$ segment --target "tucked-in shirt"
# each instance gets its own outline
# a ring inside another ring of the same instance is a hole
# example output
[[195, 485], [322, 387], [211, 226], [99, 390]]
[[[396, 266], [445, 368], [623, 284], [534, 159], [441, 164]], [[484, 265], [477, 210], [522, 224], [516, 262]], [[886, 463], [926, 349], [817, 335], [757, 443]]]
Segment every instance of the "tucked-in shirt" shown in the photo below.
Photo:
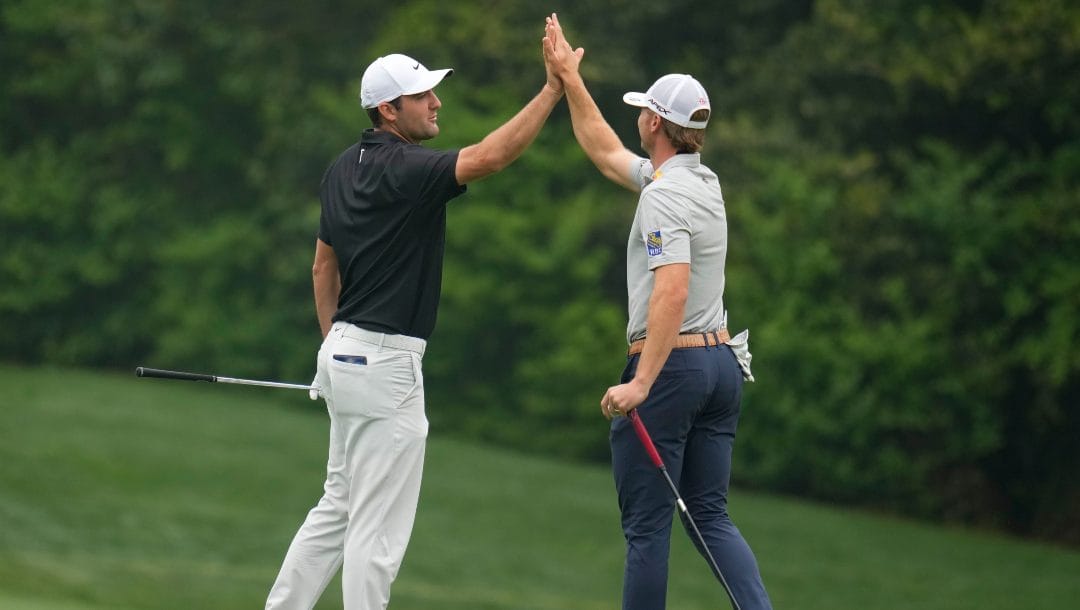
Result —
[[441, 291], [446, 221], [446, 203], [467, 189], [456, 181], [457, 150], [438, 151], [404, 141], [389, 132], [367, 129], [358, 142], [343, 152], [326, 172], [320, 187], [321, 209], [319, 239], [333, 247], [340, 269], [342, 288], [334, 321], [344, 320], [367, 330], [428, 339], [434, 328]]
[[660, 266], [687, 262], [690, 266], [689, 292], [680, 332], [706, 332], [723, 327], [725, 268], [728, 242], [726, 212], [718, 176], [700, 163], [700, 154], [676, 154], [655, 170], [648, 159], [636, 158], [630, 168], [631, 175], [642, 188], [627, 246], [627, 281], [629, 318], [627, 340], [631, 342], [646, 337], [649, 300], [654, 286], [653, 271]]

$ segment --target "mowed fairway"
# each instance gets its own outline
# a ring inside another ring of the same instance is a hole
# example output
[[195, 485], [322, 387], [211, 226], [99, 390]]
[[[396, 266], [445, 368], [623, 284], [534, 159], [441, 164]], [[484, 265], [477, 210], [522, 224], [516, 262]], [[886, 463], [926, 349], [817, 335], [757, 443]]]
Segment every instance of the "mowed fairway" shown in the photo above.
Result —
[[[0, 609], [53, 610], [175, 608], [224, 609], [260, 608], [293, 532], [320, 493], [328, 422], [322, 407], [301, 392], [177, 382], [73, 370], [0, 366]], [[396, 610], [464, 609], [617, 609], [621, 583], [622, 545], [611, 479], [605, 468], [565, 464], [446, 439], [433, 428], [417, 527], [390, 606]], [[991, 535], [936, 527], [733, 489], [731, 512], [755, 550], [777, 609], [1025, 609], [1074, 607], [1080, 596], [1080, 553]], [[721, 589], [680, 531], [673, 548], [669, 608], [681, 610], [726, 608]], [[335, 579], [318, 608], [341, 608], [339, 581]], [[595, 434], [606, 435], [605, 423], [597, 418]]]

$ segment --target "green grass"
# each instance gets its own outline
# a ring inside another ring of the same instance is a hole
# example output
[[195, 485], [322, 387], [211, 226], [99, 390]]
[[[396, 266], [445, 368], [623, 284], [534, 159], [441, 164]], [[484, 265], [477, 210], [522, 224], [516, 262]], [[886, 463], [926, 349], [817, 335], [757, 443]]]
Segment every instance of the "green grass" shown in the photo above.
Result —
[[[324, 411], [302, 393], [141, 379], [82, 371], [0, 367], [0, 609], [83, 610], [165, 608], [260, 608], [293, 533], [321, 491], [328, 423]], [[412, 542], [393, 594], [392, 609], [599, 610], [617, 608], [621, 584], [622, 547], [611, 477], [605, 468], [565, 464], [445, 439], [436, 428], [430, 441], [421, 506]], [[986, 534], [932, 526], [734, 490], [730, 511], [755, 550], [777, 609], [1065, 608], [1080, 598], [1080, 553]], [[669, 605], [673, 610], [725, 608], [721, 591], [684, 536], [673, 544]], [[333, 582], [317, 608], [340, 608], [340, 582]], [[606, 433], [598, 419], [596, 434]]]

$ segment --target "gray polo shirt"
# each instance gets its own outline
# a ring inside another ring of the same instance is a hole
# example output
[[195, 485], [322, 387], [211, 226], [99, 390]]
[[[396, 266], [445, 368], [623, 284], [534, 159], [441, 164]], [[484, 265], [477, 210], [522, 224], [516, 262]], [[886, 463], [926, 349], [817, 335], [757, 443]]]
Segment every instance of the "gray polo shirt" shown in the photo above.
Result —
[[719, 330], [723, 323], [723, 299], [727, 245], [727, 223], [723, 197], [717, 176], [700, 162], [700, 154], [676, 154], [655, 171], [649, 159], [637, 158], [630, 167], [630, 175], [642, 188], [627, 247], [627, 281], [629, 305], [628, 343], [645, 337], [649, 301], [654, 285], [653, 270], [661, 266], [676, 263], [690, 263], [689, 292], [680, 333]]

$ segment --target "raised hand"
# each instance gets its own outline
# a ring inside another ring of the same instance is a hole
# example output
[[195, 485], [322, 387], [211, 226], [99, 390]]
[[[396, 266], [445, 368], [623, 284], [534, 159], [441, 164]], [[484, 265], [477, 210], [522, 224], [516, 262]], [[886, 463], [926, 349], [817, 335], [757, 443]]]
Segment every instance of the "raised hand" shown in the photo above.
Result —
[[[541, 42], [541, 49], [545, 67], [546, 77], [546, 85], [556, 93], [562, 95], [564, 91], [564, 85], [560, 76], [555, 73], [555, 69], [550, 60], [553, 54], [548, 52], [546, 48], [548, 44], [547, 31], [549, 26], [545, 25], [545, 36]], [[546, 23], [550, 24], [551, 18], [547, 16]]]
[[546, 18], [545, 35], [543, 42], [543, 48], [546, 68], [549, 74], [553, 75], [560, 80], [577, 72], [584, 53], [584, 48], [573, 49], [566, 40], [556, 14], [552, 14]]

